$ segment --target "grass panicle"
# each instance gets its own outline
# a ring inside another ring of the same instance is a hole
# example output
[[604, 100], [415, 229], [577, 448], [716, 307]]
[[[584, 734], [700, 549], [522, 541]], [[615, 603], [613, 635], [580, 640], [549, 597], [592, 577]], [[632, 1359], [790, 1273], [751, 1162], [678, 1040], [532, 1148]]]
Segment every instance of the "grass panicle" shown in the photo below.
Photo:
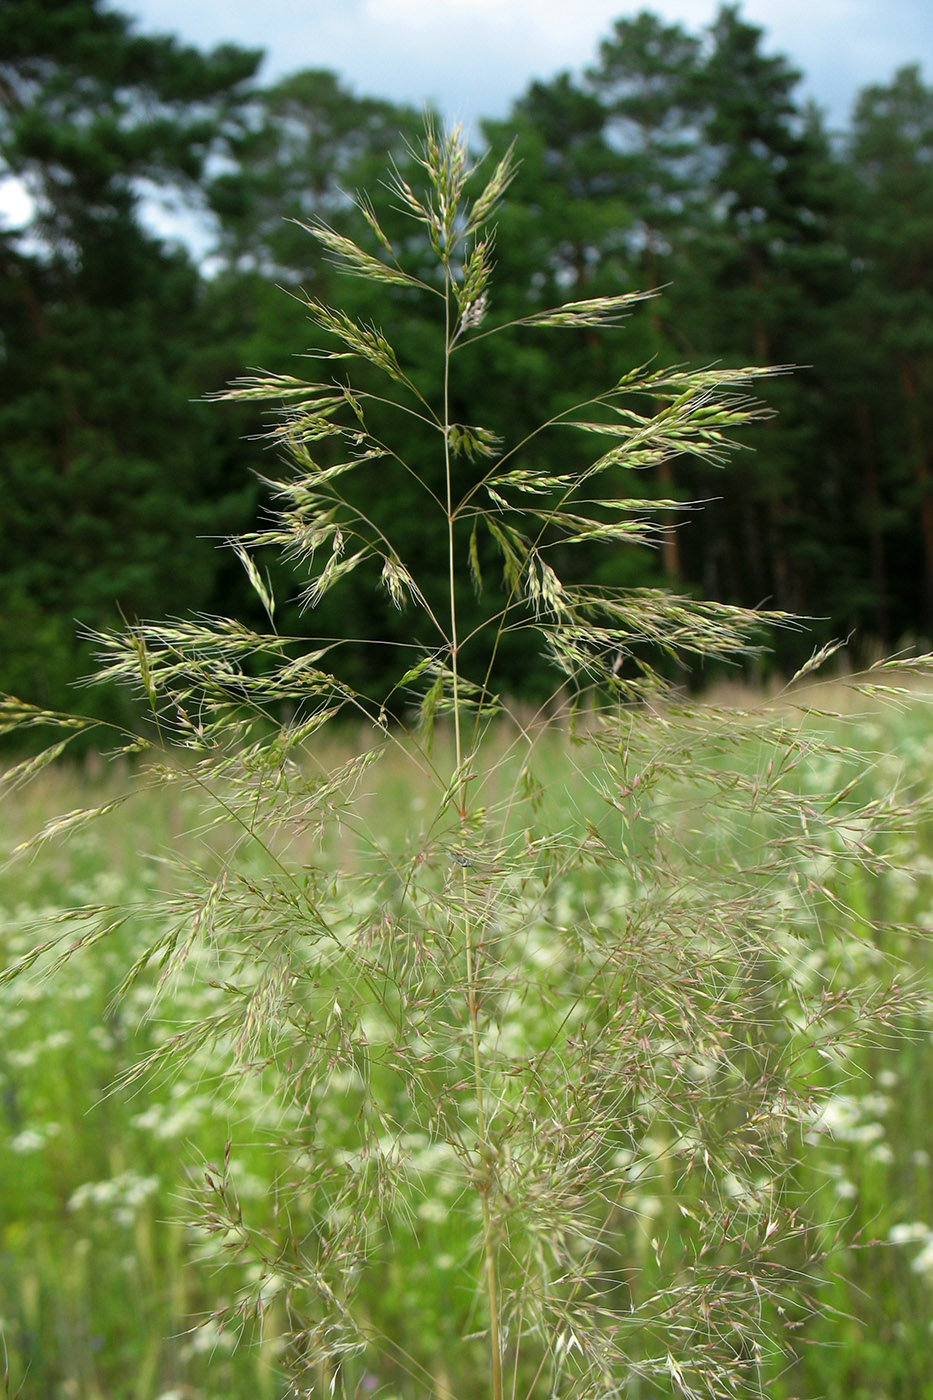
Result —
[[[914, 934], [886, 917], [883, 890], [910, 857], [915, 798], [874, 784], [873, 760], [795, 709], [794, 693], [743, 711], [693, 703], [671, 681], [695, 659], [742, 662], [791, 618], [654, 590], [610, 588], [588, 581], [584, 549], [651, 546], [675, 505], [595, 486], [686, 453], [721, 462], [735, 432], [767, 413], [747, 392], [775, 369], [635, 369], [539, 429], [566, 435], [566, 466], [539, 474], [535, 440], [499, 441], [474, 405], [469, 427], [450, 418], [459, 357], [472, 340], [511, 329], [494, 321], [494, 217], [515, 170], [508, 154], [480, 189], [461, 137], [428, 130], [419, 156], [423, 193], [394, 170], [387, 187], [436, 260], [424, 281], [404, 272], [370, 202], [361, 200], [375, 252], [322, 225], [309, 231], [347, 273], [383, 285], [391, 296], [425, 295], [437, 302], [442, 365], [403, 364], [383, 330], [309, 298], [321, 380], [256, 373], [219, 397], [269, 401], [284, 467], [265, 526], [231, 543], [269, 620], [267, 633], [216, 617], [140, 624], [97, 635], [101, 677], [135, 688], [149, 715], [142, 733], [107, 739], [134, 748], [138, 802], [182, 801], [185, 824], [149, 867], [149, 887], [124, 909], [76, 907], [58, 934], [25, 944], [12, 971], [31, 976], [118, 934], [130, 944], [117, 1003], [146, 1017], [152, 1037], [123, 1077], [123, 1089], [165, 1074], [203, 1086], [221, 1117], [239, 1102], [264, 1105], [246, 1146], [219, 1142], [192, 1177], [189, 1204], [224, 1300], [212, 1310], [212, 1333], [275, 1339], [273, 1367], [296, 1395], [602, 1400], [620, 1395], [749, 1396], [784, 1372], [820, 1298], [817, 1279], [838, 1241], [806, 1162], [823, 1113], [864, 1058], [928, 1012], [926, 995], [901, 965]], [[281, 552], [307, 615], [353, 572], [414, 620], [391, 695], [375, 699], [345, 679], [342, 639], [284, 635], [263, 550]], [[448, 594], [437, 599], [352, 485], [354, 470], [371, 461], [420, 485], [426, 530], [447, 543]], [[533, 717], [501, 696], [496, 665], [518, 634], [531, 633], [555, 665], [555, 697]], [[518, 320], [523, 333], [579, 329], [607, 334], [651, 292], [578, 300]], [[432, 434], [437, 453], [429, 471], [384, 434], [386, 399]], [[272, 1183], [264, 1198], [238, 1189], [238, 1150]], [[5, 701], [5, 727], [73, 723]], [[338, 754], [326, 736], [350, 720], [366, 734], [358, 752]], [[75, 812], [40, 831], [41, 843], [82, 825]], [[40, 774], [42, 759], [10, 773], [15, 784]], [[186, 986], [204, 991], [186, 1012]]]

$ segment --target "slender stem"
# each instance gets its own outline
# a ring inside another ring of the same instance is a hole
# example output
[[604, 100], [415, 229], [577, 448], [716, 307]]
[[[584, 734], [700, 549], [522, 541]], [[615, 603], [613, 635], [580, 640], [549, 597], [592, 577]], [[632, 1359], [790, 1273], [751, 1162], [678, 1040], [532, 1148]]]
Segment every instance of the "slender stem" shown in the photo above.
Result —
[[450, 635], [451, 667], [453, 682], [453, 701], [456, 763], [459, 780], [458, 805], [461, 822], [466, 818], [466, 792], [462, 776], [462, 747], [459, 696], [458, 642], [455, 587], [454, 520], [452, 500], [452, 475], [450, 441], [449, 387], [450, 365], [450, 274], [448, 266], [445, 275], [445, 345], [443, 422], [447, 527], [448, 531], [448, 577], [450, 612]]
[[[488, 1299], [490, 1319], [490, 1351], [492, 1392], [493, 1400], [502, 1400], [501, 1347], [499, 1330], [497, 1261], [493, 1242], [489, 1198], [492, 1166], [486, 1132], [479, 1047], [475, 980], [471, 977], [470, 987], [471, 1029], [477, 1109], [477, 1130], [484, 1159], [482, 1166], [483, 1178], [481, 1192]], [[473, 963], [471, 943], [469, 933], [469, 918], [467, 914], [467, 931], [466, 946], [468, 965]]]
[[[491, 1186], [491, 1153], [488, 1139], [478, 1026], [478, 952], [474, 947], [466, 867], [462, 871], [464, 919], [464, 942], [478, 1140], [480, 1193], [482, 1206], [485, 1264], [490, 1325], [490, 1355], [492, 1400], [502, 1400], [501, 1352], [496, 1251], [493, 1242], [489, 1197]], [[463, 768], [462, 740], [459, 697], [459, 655], [455, 587], [454, 522], [450, 444], [449, 381], [451, 347], [451, 299], [449, 264], [445, 271], [444, 440], [450, 610], [450, 639], [456, 763], [458, 779], [458, 808], [461, 826], [465, 825], [467, 814], [467, 786]]]

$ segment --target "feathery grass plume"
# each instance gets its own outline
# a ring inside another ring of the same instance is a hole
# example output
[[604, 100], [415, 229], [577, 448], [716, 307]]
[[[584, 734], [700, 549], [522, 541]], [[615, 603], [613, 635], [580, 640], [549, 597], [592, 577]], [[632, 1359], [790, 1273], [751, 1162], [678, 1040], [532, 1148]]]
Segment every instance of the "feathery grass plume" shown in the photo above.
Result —
[[[140, 624], [100, 636], [101, 675], [137, 688], [152, 714], [146, 734], [118, 736], [141, 749], [140, 794], [164, 785], [186, 793], [193, 816], [174, 868], [132, 913], [152, 934], [123, 979], [123, 991], [147, 982], [155, 999], [185, 976], [205, 976], [216, 993], [212, 1012], [174, 1024], [128, 1077], [201, 1065], [220, 1098], [254, 1077], [273, 1108], [261, 1134], [274, 1144], [275, 1213], [238, 1198], [226, 1146], [191, 1189], [211, 1260], [229, 1291], [217, 1320], [234, 1329], [278, 1317], [281, 1367], [297, 1395], [603, 1400], [628, 1392], [704, 1398], [754, 1394], [783, 1370], [836, 1236], [804, 1167], [821, 1101], [857, 1068], [862, 1047], [886, 1041], [925, 999], [897, 970], [913, 934], [888, 922], [875, 894], [915, 813], [909, 802], [870, 796], [859, 747], [825, 743], [791, 698], [739, 712], [689, 703], [669, 683], [670, 659], [747, 657], [785, 617], [652, 590], [591, 585], [571, 563], [580, 545], [645, 547], [675, 503], [593, 494], [608, 466], [645, 470], [685, 451], [720, 462], [735, 431], [764, 413], [746, 391], [774, 369], [635, 370], [537, 430], [568, 433], [567, 466], [554, 475], [537, 472], [534, 435], [515, 443], [450, 419], [459, 352], [472, 340], [510, 328], [489, 325], [494, 213], [514, 170], [507, 155], [478, 196], [463, 140], [428, 129], [419, 157], [424, 193], [394, 170], [388, 186], [437, 261], [431, 284], [404, 274], [369, 202], [359, 203], [382, 253], [370, 254], [324, 226], [310, 231], [351, 275], [435, 299], [443, 335], [441, 367], [403, 364], [382, 330], [309, 299], [323, 381], [259, 373], [219, 395], [273, 404], [272, 437], [287, 461], [268, 526], [232, 543], [272, 624], [276, 601], [251, 552], [278, 547], [309, 611], [352, 570], [368, 571], [387, 607], [421, 613], [428, 642], [402, 652], [393, 693], [375, 701], [343, 679], [340, 641], [257, 633], [228, 618]], [[424, 527], [446, 540], [448, 588], [439, 602], [392, 538], [345, 489], [345, 474], [372, 460], [423, 485]], [[527, 630], [556, 664], [553, 718], [528, 720], [497, 695], [497, 659]], [[370, 426], [371, 406], [385, 398], [432, 430], [443, 487]], [[608, 333], [644, 294], [581, 300], [518, 320], [524, 330], [575, 327]], [[505, 589], [465, 632], [458, 583], [471, 578], [482, 606], [481, 546], [498, 552]], [[373, 738], [360, 753], [328, 765], [320, 731], [347, 714], [369, 722]], [[394, 763], [431, 795], [405, 818], [378, 773]], [[79, 908], [76, 950], [108, 935], [118, 914]], [[6, 701], [3, 724], [69, 723]], [[23, 969], [54, 965], [63, 951], [53, 936], [23, 958]], [[847, 981], [827, 951], [836, 939], [862, 950]], [[388, 717], [403, 693], [416, 715], [409, 728]], [[346, 379], [348, 358], [364, 360], [365, 383]]]

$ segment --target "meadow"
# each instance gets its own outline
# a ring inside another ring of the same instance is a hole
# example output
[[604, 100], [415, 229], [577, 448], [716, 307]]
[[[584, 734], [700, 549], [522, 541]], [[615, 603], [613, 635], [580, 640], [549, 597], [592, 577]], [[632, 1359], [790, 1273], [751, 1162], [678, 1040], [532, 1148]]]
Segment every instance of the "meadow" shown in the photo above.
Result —
[[[353, 1157], [361, 1102], [353, 1055], [340, 1052], [340, 1007], [331, 1011], [332, 1073], [311, 1107], [283, 1091], [281, 1067], [254, 1055], [238, 1068], [223, 1027], [179, 1063], [158, 1054], [175, 1035], [212, 1021], [231, 989], [216, 931], [169, 972], [152, 957], [151, 910], [162, 920], [180, 898], [177, 874], [209, 855], [224, 867], [231, 857], [196, 795], [170, 782], [5, 869], [1, 895], [3, 963], [9, 966], [49, 931], [81, 941], [81, 908], [113, 908], [112, 930], [50, 971], [51, 950], [30, 972], [0, 989], [0, 1089], [5, 1132], [0, 1147], [0, 1308], [6, 1360], [3, 1395], [61, 1400], [283, 1400], [290, 1391], [281, 1368], [290, 1323], [285, 1273], [237, 1262], [237, 1211], [274, 1241], [290, 1176], [289, 1229], [300, 1234], [312, 1222], [295, 1220], [308, 1113], [336, 1159]], [[817, 1243], [801, 1264], [800, 1298], [788, 1303], [799, 1360], [771, 1365], [768, 1394], [850, 1400], [933, 1397], [928, 1361], [933, 1323], [933, 1120], [933, 1017], [913, 1011], [908, 1021], [875, 1028], [861, 1049], [835, 1052], [829, 1035], [813, 1064], [825, 1098], [802, 1125], [803, 1154], [792, 1170]], [[633, 877], [672, 818], [693, 870], [700, 862], [714, 891], [736, 846], [768, 877], [760, 853], [788, 838], [774, 809], [730, 829], [717, 823], [691, 772], [698, 750], [731, 781], [763, 781], [769, 764], [794, 754], [783, 780], [803, 795], [845, 790], [847, 766], [858, 781], [846, 800], [853, 811], [933, 789], [933, 736], [928, 695], [872, 698], [818, 689], [747, 708], [731, 744], [731, 699], [692, 710], [682, 774], [669, 762], [641, 808], [627, 809], [628, 854], [572, 872], [553, 889], [556, 907], [538, 929], [526, 910], [521, 954], [526, 990], [499, 1025], [497, 1051], [516, 1054], [575, 1015], [581, 995], [548, 929], [582, 930], [622, 917], [641, 896]], [[453, 1384], [446, 1364], [477, 1303], [461, 1266], [470, 1249], [450, 1147], [397, 1115], [399, 1184], [383, 1200], [383, 1228], [396, 1241], [387, 1262], [362, 1273], [357, 1306], [397, 1347], [395, 1361], [365, 1362], [346, 1394], [476, 1396]], [[774, 956], [794, 956], [787, 989], [819, 979], [825, 992], [929, 975], [929, 950], [920, 933], [933, 913], [933, 822], [920, 819], [893, 832], [872, 869], [850, 860], [843, 833], [803, 857], [798, 874], [832, 902], [825, 937], [776, 928]], [[290, 856], [297, 866], [351, 870], [359, 876], [347, 928], [361, 920], [373, 842], [400, 860], [427, 848], [431, 790], [415, 764], [384, 748], [380, 759], [356, 772], [356, 826], [336, 814], [326, 831], [293, 829]], [[659, 1118], [635, 1139], [612, 1145], [630, 1184], [624, 1208], [611, 1217], [615, 1249], [632, 1277], [662, 1277], [710, 1187]], [[534, 734], [537, 763], [549, 780], [535, 807], [543, 829], [590, 840], [621, 812], [609, 802], [599, 751], [557, 722]], [[29, 838], [52, 814], [111, 801], [139, 785], [139, 773], [122, 762], [49, 768], [3, 805], [7, 847]], [[484, 797], [496, 809], [510, 790], [516, 734], [503, 719], [485, 740], [498, 789]], [[341, 768], [373, 737], [347, 731], [321, 741], [322, 769]], [[701, 1088], [716, 1075], [711, 1062], [686, 1063], [654, 1038], [651, 1050]], [[684, 1394], [676, 1379], [641, 1381], [627, 1382], [626, 1395]], [[747, 1183], [718, 1179], [737, 1216], [746, 1208]], [[671, 721], [662, 714], [642, 742], [672, 748]], [[143, 965], [130, 985], [126, 975], [142, 951]], [[634, 1330], [632, 1350], [649, 1344]]]

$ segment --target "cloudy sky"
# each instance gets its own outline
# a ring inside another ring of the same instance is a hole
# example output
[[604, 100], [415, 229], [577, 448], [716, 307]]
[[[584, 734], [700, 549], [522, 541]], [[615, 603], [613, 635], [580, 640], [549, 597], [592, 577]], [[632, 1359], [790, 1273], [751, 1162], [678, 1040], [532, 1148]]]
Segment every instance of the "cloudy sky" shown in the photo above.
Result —
[[[109, 0], [113, 7], [135, 19], [141, 32], [170, 32], [205, 48], [228, 40], [267, 51], [262, 77], [269, 79], [304, 68], [323, 67], [336, 71], [360, 95], [383, 96], [417, 106], [429, 102], [470, 131], [483, 116], [503, 116], [533, 78], [550, 78], [562, 69], [580, 70], [593, 61], [615, 18], [647, 7], [698, 34], [714, 18], [718, 0]], [[818, 102], [835, 128], [845, 127], [856, 92], [867, 83], [887, 81], [899, 65], [920, 61], [927, 83], [933, 83], [933, 24], [930, 0], [744, 0], [743, 16], [766, 30], [766, 49], [789, 56], [804, 76], [803, 92]], [[0, 222], [18, 227], [28, 219], [31, 206], [18, 182], [0, 179]], [[184, 223], [177, 228], [163, 212], [152, 215], [156, 228], [197, 245], [199, 240]]]
[[[415, 104], [433, 100], [449, 117], [472, 125], [479, 117], [504, 115], [512, 98], [520, 94], [532, 78], [548, 78], [563, 68], [579, 69], [591, 61], [615, 17], [649, 8], [697, 33], [714, 17], [716, 0], [531, 0], [116, 0], [116, 7], [136, 17], [143, 31], [171, 31], [204, 47], [227, 39], [267, 50], [266, 78], [309, 67], [327, 67], [340, 73], [357, 92]], [[921, 61], [927, 82], [933, 81], [933, 23], [930, 0], [745, 0], [743, 17], [767, 29], [769, 49], [789, 55], [805, 75], [805, 89], [827, 112], [833, 125], [844, 125], [857, 89], [869, 82], [887, 80], [900, 64]]]

